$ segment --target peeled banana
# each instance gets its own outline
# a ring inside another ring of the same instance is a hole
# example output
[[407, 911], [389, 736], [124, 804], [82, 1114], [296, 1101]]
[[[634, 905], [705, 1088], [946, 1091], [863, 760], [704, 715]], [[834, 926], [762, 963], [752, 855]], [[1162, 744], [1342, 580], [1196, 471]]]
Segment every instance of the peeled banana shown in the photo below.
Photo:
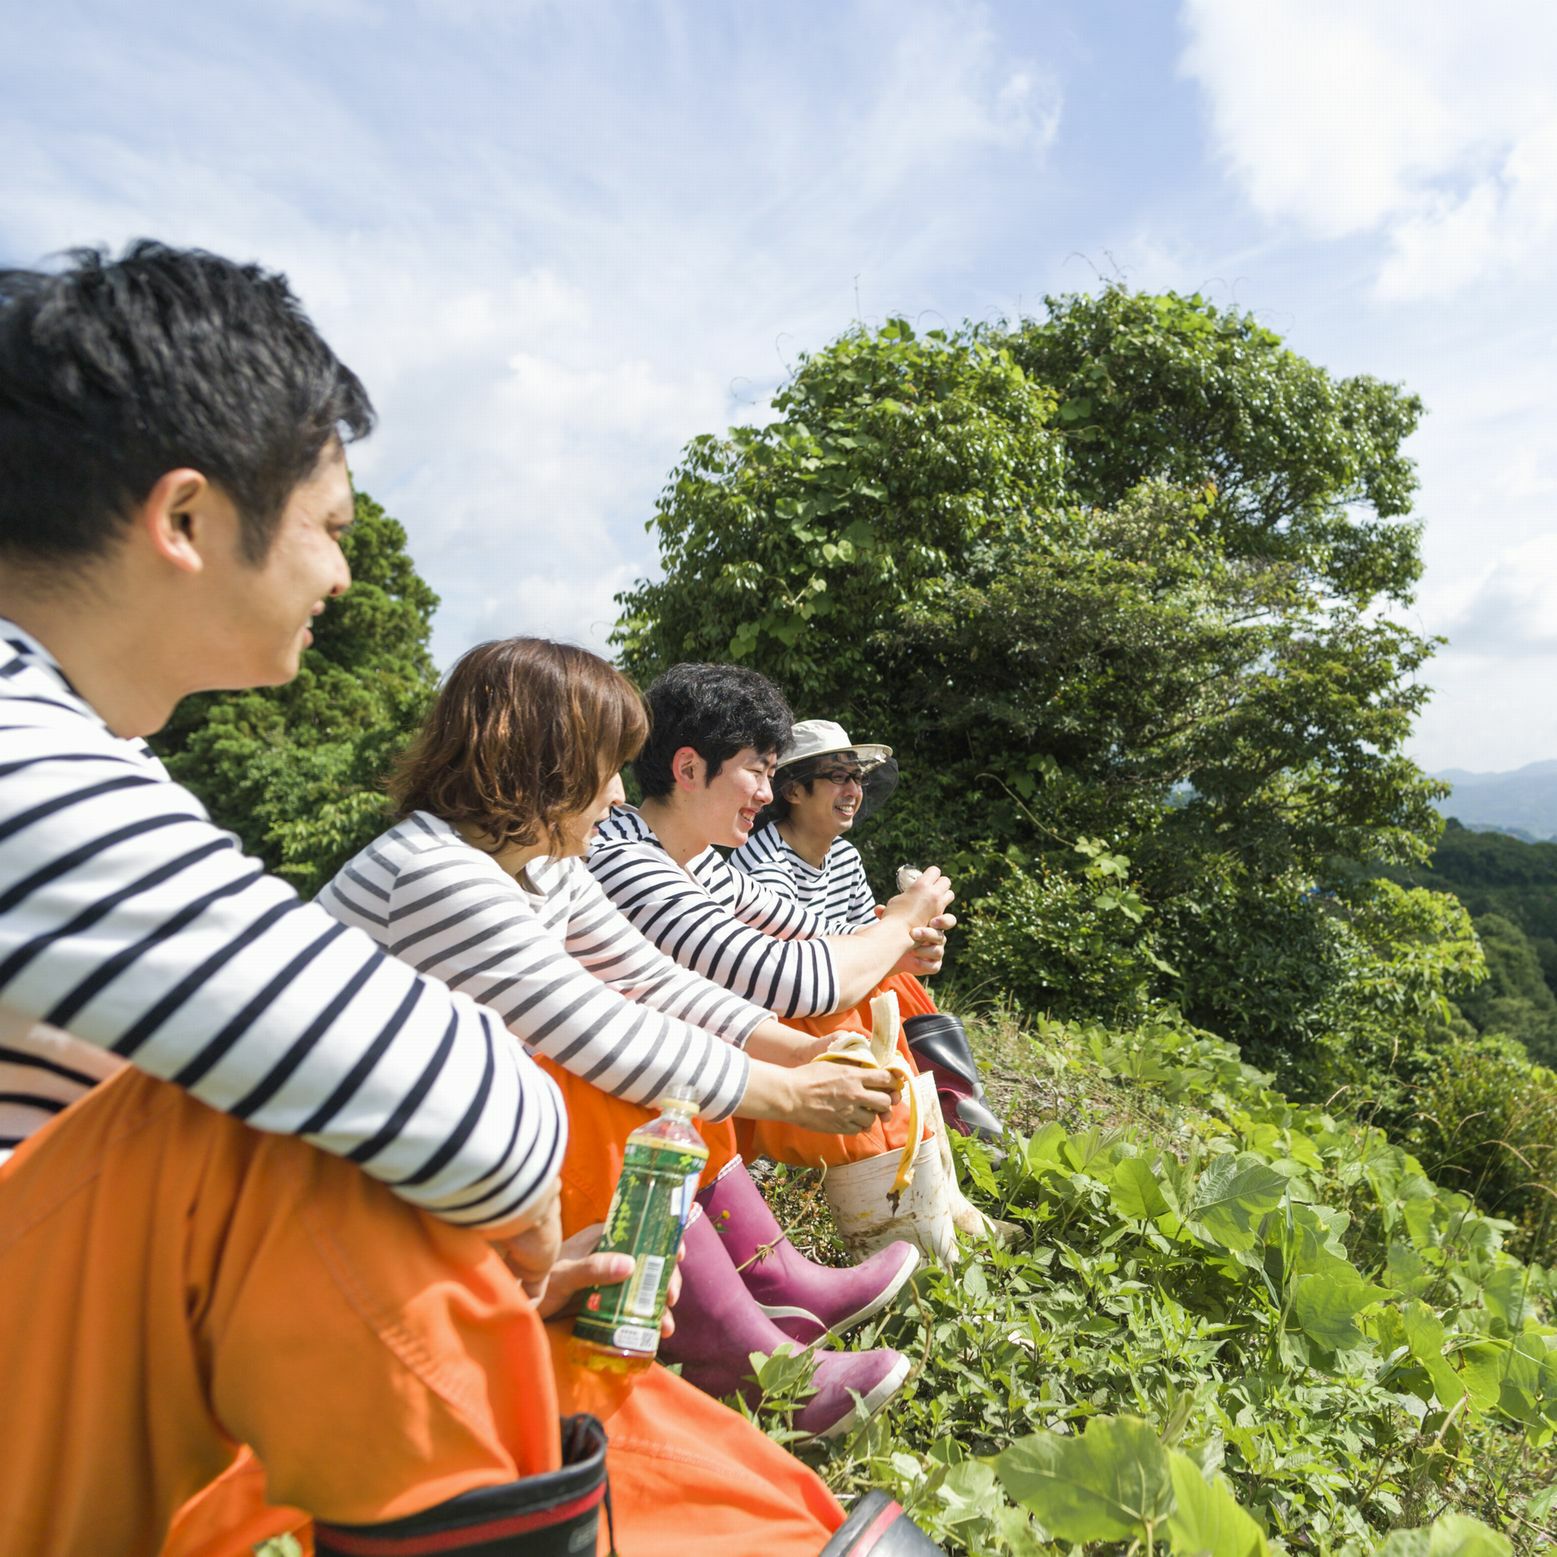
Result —
[[907, 1097], [909, 1111], [908, 1136], [890, 1192], [899, 1195], [913, 1182], [913, 1161], [919, 1145], [922, 1126], [920, 1104], [912, 1070], [896, 1050], [901, 1016], [897, 993], [889, 990], [871, 1000], [872, 1031], [870, 1035], [858, 1032], [841, 1032], [832, 1036], [832, 1047], [820, 1057], [825, 1061], [887, 1070], [900, 1078]]

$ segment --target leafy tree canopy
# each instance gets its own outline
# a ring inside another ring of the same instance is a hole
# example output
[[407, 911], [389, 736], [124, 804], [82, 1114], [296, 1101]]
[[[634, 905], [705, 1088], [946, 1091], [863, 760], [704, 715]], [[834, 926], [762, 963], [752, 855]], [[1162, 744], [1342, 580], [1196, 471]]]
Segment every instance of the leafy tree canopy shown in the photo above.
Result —
[[153, 743], [175, 776], [197, 794], [219, 824], [237, 833], [245, 848], [308, 896], [385, 825], [381, 780], [387, 766], [425, 711], [437, 677], [427, 646], [437, 597], [418, 575], [405, 549], [405, 531], [377, 504], [359, 491], [354, 522], [343, 543], [353, 574], [353, 587], [316, 621], [315, 642], [295, 680], [282, 687], [190, 697]]
[[[679, 658], [752, 662], [786, 688], [802, 717], [831, 716], [898, 749], [907, 778], [894, 806], [859, 839], [879, 877], [899, 860], [935, 861], [958, 872], [969, 894], [1055, 907], [1054, 956], [1035, 959], [1063, 973], [1080, 941], [1141, 953], [1147, 980], [1114, 971], [1047, 994], [1049, 1004], [1074, 1010], [1067, 997], [1132, 1000], [1174, 984], [1209, 1025], [1231, 1010], [1280, 1046], [1309, 1028], [1284, 1025], [1296, 988], [1250, 1010], [1250, 986], [1292, 927], [1353, 908], [1328, 893], [1332, 857], [1423, 858], [1440, 824], [1430, 803], [1441, 790], [1404, 756], [1403, 743], [1427, 693], [1417, 678], [1434, 645], [1387, 613], [1409, 599], [1420, 569], [1417, 528], [1405, 519], [1415, 478], [1401, 446], [1421, 415], [1416, 398], [1370, 378], [1334, 379], [1245, 315], [1220, 312], [1200, 299], [1107, 291], [1049, 300], [1045, 319], [917, 336], [905, 321], [853, 332], [802, 362], [769, 424], [691, 442], [654, 515], [665, 576], [624, 593], [616, 638], [628, 668], [645, 679]], [[1099, 882], [1094, 843], [1131, 879]], [[1271, 942], [1228, 933], [1228, 920], [1269, 930]], [[1395, 913], [1407, 957], [1419, 931]], [[1104, 916], [1090, 935], [1075, 917]]]

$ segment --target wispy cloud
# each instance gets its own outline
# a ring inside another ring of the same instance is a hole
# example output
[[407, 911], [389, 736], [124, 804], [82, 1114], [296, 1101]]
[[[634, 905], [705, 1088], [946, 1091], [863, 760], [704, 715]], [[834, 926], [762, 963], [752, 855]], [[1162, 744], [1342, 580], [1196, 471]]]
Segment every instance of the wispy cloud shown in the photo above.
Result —
[[445, 657], [489, 631], [541, 630], [601, 645], [614, 613], [609, 596], [654, 562], [642, 525], [684, 440], [754, 412], [799, 349], [817, 346], [850, 322], [860, 277], [871, 307], [917, 293], [981, 214], [990, 159], [1037, 164], [1055, 137], [1061, 98], [1042, 61], [1011, 54], [982, 5], [867, 4], [822, 14], [577, 4], [386, 5], [337, 0], [322, 8], [292, 1], [272, 9], [83, 6], [68, 30], [35, 16], [0, 71], [0, 137], [9, 159], [0, 248], [25, 261], [70, 242], [152, 233], [284, 267], [340, 352], [362, 373], [381, 409], [381, 432], [353, 454], [359, 479], [407, 523], [416, 559], [445, 598], [437, 644]]

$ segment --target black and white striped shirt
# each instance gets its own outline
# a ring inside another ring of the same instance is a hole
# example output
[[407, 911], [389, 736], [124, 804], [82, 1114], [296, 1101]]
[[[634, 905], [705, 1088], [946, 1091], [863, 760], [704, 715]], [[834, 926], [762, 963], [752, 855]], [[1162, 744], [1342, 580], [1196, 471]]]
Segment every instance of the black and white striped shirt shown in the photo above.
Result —
[[262, 1130], [295, 1135], [357, 1163], [414, 1204], [454, 1222], [481, 1226], [509, 1219], [548, 1192], [565, 1148], [566, 1123], [557, 1089], [487, 1011], [411, 970], [265, 873], [139, 743], [118, 739], [73, 689], [45, 649], [10, 623], [0, 622], [0, 1092], [7, 1149], [87, 1091], [114, 1061], [125, 1061]]
[[579, 859], [537, 859], [524, 870], [526, 886], [460, 837], [448, 823], [426, 812], [414, 812], [354, 857], [324, 888], [317, 901], [336, 917], [367, 931], [385, 950], [475, 998], [502, 1018], [517, 1037], [564, 1068], [631, 1102], [651, 1103], [677, 1082], [695, 1089], [703, 1117], [722, 1120], [739, 1104], [748, 1083], [749, 1060], [739, 1047], [770, 1014], [663, 956], [615, 909]]
[[839, 992], [831, 950], [820, 937], [828, 932], [822, 919], [737, 871], [711, 847], [698, 854], [684, 870], [673, 861], [636, 808], [622, 806], [597, 828], [587, 866], [609, 898], [646, 938], [675, 961], [785, 1018], [830, 1013], [838, 1006]]
[[746, 842], [729, 855], [730, 865], [781, 895], [792, 899], [824, 921], [829, 933], [846, 933], [876, 924], [875, 902], [858, 849], [841, 836], [833, 840], [819, 869], [797, 852], [783, 837], [776, 823], [770, 822], [752, 832]]

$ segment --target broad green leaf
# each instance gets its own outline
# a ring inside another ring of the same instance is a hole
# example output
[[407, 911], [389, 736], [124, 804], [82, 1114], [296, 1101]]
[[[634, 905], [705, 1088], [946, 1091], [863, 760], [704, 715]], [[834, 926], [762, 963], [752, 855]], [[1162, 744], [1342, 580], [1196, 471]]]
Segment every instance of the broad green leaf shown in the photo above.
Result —
[[939, 1490], [944, 1509], [943, 1517], [946, 1523], [953, 1525], [984, 1517], [997, 1500], [997, 1481], [994, 1467], [985, 1461], [969, 1460], [950, 1468]]
[[1066, 1541], [1125, 1540], [1141, 1535], [1167, 1517], [1175, 1503], [1167, 1452], [1148, 1423], [1132, 1418], [1092, 1418], [1081, 1437], [1040, 1433], [1017, 1441], [994, 1460], [995, 1470], [1010, 1497], [1030, 1510], [1054, 1538]]
[[1460, 1514], [1449, 1513], [1441, 1516], [1425, 1529], [1393, 1532], [1376, 1551], [1375, 1557], [1512, 1557], [1513, 1548], [1508, 1539], [1474, 1518]]
[[1496, 1341], [1475, 1342], [1458, 1351], [1459, 1375], [1475, 1406], [1481, 1410], [1488, 1410], [1497, 1405], [1500, 1397], [1503, 1376], [1509, 1352], [1508, 1344]]
[[[1446, 1330], [1434, 1311], [1420, 1301], [1412, 1301], [1401, 1311], [1406, 1341], [1412, 1356], [1427, 1370], [1439, 1402], [1447, 1408], [1455, 1405], [1467, 1392], [1467, 1383], [1445, 1357]], [[1490, 1399], [1498, 1398], [1495, 1387]]]
[[1530, 1271], [1523, 1266], [1510, 1264], [1493, 1271], [1483, 1283], [1483, 1300], [1487, 1308], [1512, 1336], [1521, 1330], [1525, 1316], [1529, 1309]]
[[1199, 1177], [1187, 1215], [1191, 1221], [1198, 1221], [1210, 1238], [1229, 1250], [1251, 1250], [1257, 1241], [1256, 1222], [1279, 1205], [1288, 1187], [1286, 1178], [1252, 1153], [1225, 1154], [1214, 1159]]
[[1110, 1192], [1114, 1206], [1121, 1214], [1134, 1220], [1147, 1220], [1166, 1213], [1170, 1207], [1151, 1168], [1140, 1157], [1125, 1157], [1115, 1165]]
[[1265, 1557], [1270, 1547], [1259, 1525], [1238, 1504], [1223, 1478], [1207, 1480], [1190, 1457], [1177, 1451], [1169, 1451], [1170, 1472], [1177, 1504], [1168, 1520], [1167, 1529], [1175, 1557]]
[[1344, 1350], [1356, 1345], [1364, 1338], [1353, 1321], [1361, 1311], [1388, 1294], [1356, 1276], [1304, 1275], [1296, 1278], [1293, 1285], [1293, 1314], [1304, 1333], [1329, 1350]]

